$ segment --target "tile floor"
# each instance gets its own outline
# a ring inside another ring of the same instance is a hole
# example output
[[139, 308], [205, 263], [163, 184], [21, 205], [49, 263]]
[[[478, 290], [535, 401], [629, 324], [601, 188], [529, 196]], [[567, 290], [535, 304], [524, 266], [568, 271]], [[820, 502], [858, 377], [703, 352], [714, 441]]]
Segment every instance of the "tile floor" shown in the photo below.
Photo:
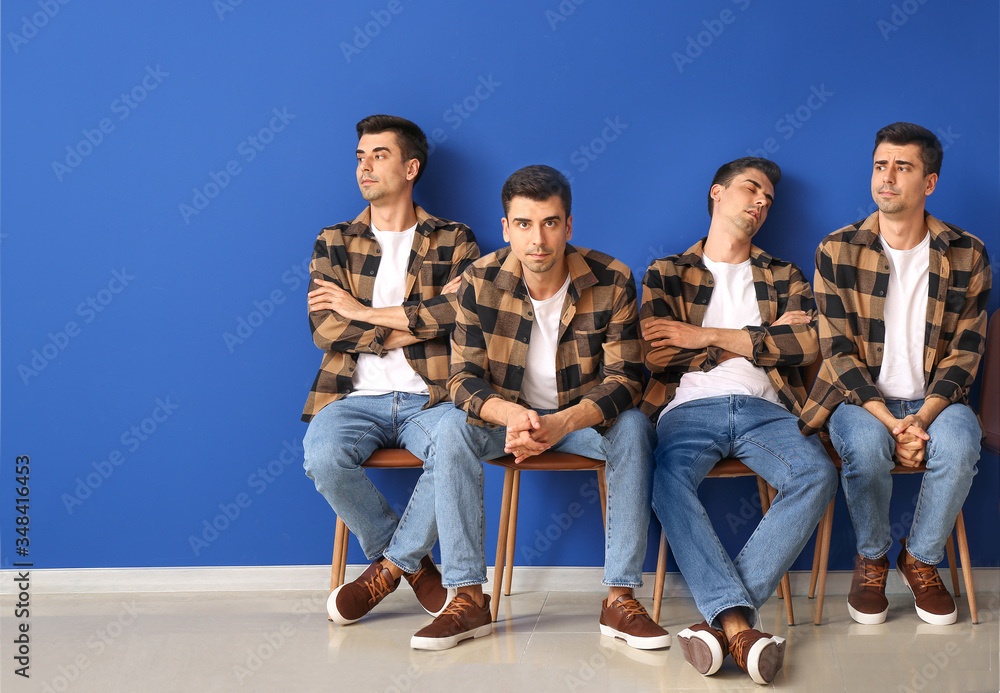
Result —
[[[686, 664], [678, 645], [659, 651], [639, 651], [598, 635], [600, 591], [517, 591], [502, 603], [494, 634], [445, 652], [412, 651], [409, 636], [429, 621], [405, 585], [362, 621], [347, 627], [337, 627], [325, 618], [326, 592], [286, 591], [57, 595], [34, 595], [30, 624], [31, 680], [14, 675], [12, 641], [15, 636], [14, 597], [0, 598], [1, 687], [4, 692], [135, 693], [237, 691], [369, 691], [393, 693], [428, 691], [589, 691], [762, 690], [728, 660], [719, 674], [706, 679]], [[889, 619], [883, 626], [858, 626], [849, 619], [842, 595], [828, 595], [823, 626], [811, 625], [814, 601], [795, 596], [796, 627], [785, 625], [783, 603], [773, 597], [762, 610], [762, 627], [788, 639], [785, 666], [773, 684], [774, 689], [817, 692], [834, 691], [998, 691], [1000, 684], [998, 626], [1000, 591], [983, 589], [978, 592], [981, 625], [972, 626], [963, 596], [957, 626], [933, 627], [918, 621], [908, 595], [891, 594]], [[660, 622], [674, 634], [701, 619], [689, 597], [666, 598]]]

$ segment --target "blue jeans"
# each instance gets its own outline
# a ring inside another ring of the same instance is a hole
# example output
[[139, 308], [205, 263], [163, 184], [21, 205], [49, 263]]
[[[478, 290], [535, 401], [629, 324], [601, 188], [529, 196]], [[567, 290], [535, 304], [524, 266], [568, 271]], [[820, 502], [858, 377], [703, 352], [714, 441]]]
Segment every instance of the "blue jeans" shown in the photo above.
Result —
[[[725, 610], [741, 606], [752, 625], [756, 619], [756, 610], [768, 599], [813, 532], [837, 488], [836, 469], [816, 436], [804, 437], [799, 431], [796, 418], [781, 406], [757, 397], [733, 395], [695, 400], [676, 407], [663, 416], [658, 424], [652, 506], [664, 529], [678, 565], [687, 582], [700, 612], [711, 626], [722, 627], [715, 619]], [[697, 494], [698, 486], [715, 464], [725, 457], [737, 457], [778, 492], [770, 508], [734, 561], [729, 558]]]
[[[642, 565], [645, 555], [650, 512], [650, 481], [654, 433], [648, 418], [633, 408], [622, 413], [603, 437], [593, 427], [571, 432], [551, 449], [606, 461], [607, 519], [604, 585], [636, 588], [642, 585]], [[468, 424], [464, 410], [454, 409], [441, 418], [436, 438], [437, 491], [436, 495], [444, 586], [450, 588], [486, 583], [484, 484], [483, 461], [504, 456], [506, 427], [485, 428]], [[523, 463], [524, 469], [531, 469], [529, 459]]]
[[[943, 559], [944, 547], [972, 484], [980, 452], [981, 429], [973, 411], [965, 404], [952, 404], [943, 410], [929, 427], [925, 455], [927, 470], [923, 476], [906, 549], [915, 559], [934, 565]], [[888, 429], [863, 407], [844, 403], [834, 411], [829, 422], [831, 440], [842, 460], [843, 486], [856, 536], [858, 553], [870, 559], [880, 558], [887, 553], [892, 544], [889, 509], [892, 486], [891, 472], [894, 466], [894, 440]], [[887, 400], [885, 404], [894, 417], [902, 418], [919, 410], [924, 401]]]
[[[429, 401], [427, 396], [395, 392], [386, 395], [348, 397], [334, 402], [321, 409], [310, 422], [303, 442], [306, 473], [350, 530], [356, 535], [367, 558], [373, 560], [383, 556], [405, 572], [412, 573], [418, 571], [421, 558], [430, 552], [437, 539], [435, 511], [434, 446], [431, 435], [441, 417], [454, 406], [449, 403], [442, 403], [426, 410], [420, 409]], [[401, 520], [371, 482], [360, 465], [377, 449], [385, 447], [405, 448], [425, 463]]]

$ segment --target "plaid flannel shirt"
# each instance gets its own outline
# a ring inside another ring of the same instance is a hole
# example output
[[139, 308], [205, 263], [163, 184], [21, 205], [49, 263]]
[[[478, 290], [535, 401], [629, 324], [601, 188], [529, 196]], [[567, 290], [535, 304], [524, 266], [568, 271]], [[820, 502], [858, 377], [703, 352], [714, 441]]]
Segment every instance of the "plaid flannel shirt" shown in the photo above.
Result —
[[[465, 225], [432, 216], [416, 205], [417, 225], [407, 267], [404, 310], [409, 319], [409, 332], [423, 341], [403, 347], [406, 360], [427, 384], [430, 394], [428, 407], [448, 398], [446, 385], [449, 365], [449, 334], [454, 324], [457, 294], [440, 295], [441, 288], [464, 271], [480, 255], [474, 233]], [[384, 353], [384, 341], [391, 331], [386, 327], [343, 318], [332, 311], [309, 312], [313, 341], [325, 353], [304, 409], [302, 420], [307, 422], [326, 405], [350, 393], [358, 354], [365, 353], [380, 356]], [[370, 206], [366, 208], [355, 220], [324, 228], [317, 239], [310, 268], [310, 291], [316, 288], [315, 279], [331, 280], [367, 306], [371, 305], [375, 280], [381, 257], [381, 249], [370, 228]]]
[[[604, 416], [598, 430], [609, 428], [620, 413], [637, 404], [642, 390], [641, 350], [637, 333], [638, 306], [634, 281], [627, 266], [604, 253], [566, 245], [570, 283], [561, 315], [556, 356], [556, 374], [559, 410], [589, 399]], [[489, 426], [479, 415], [484, 402], [496, 396], [527, 406], [520, 397], [534, 312], [523, 280], [521, 264], [507, 247], [478, 260], [465, 274], [459, 293], [459, 307], [452, 339], [450, 392], [456, 406], [466, 410], [469, 424]]]
[[[792, 263], [776, 259], [755, 246], [751, 246], [750, 265], [762, 326], [744, 326], [751, 338], [754, 352], [747, 360], [765, 370], [780, 400], [789, 411], [797, 415], [806, 394], [799, 367], [813, 362], [818, 354], [814, 303], [811, 289], [800, 269]], [[655, 260], [650, 266], [644, 279], [640, 318], [641, 323], [653, 318], [666, 318], [701, 326], [714, 288], [714, 277], [702, 262], [705, 238], [681, 254]], [[643, 398], [642, 411], [655, 422], [660, 412], [673, 398], [682, 376], [693, 371], [710, 371], [718, 365], [722, 349], [714, 346], [703, 349], [686, 349], [668, 346], [653, 347], [643, 340], [644, 363], [652, 374]], [[803, 310], [815, 319], [808, 324], [769, 326], [786, 311]]]
[[[836, 407], [843, 402], [859, 405], [871, 400], [884, 401], [876, 386], [882, 361], [885, 336], [884, 307], [890, 269], [879, 238], [878, 213], [826, 236], [817, 250], [815, 282], [819, 319], [820, 344], [824, 361], [800, 418], [799, 426], [806, 434], [821, 430]], [[925, 398], [941, 397], [951, 402], [967, 402], [967, 390], [974, 380], [985, 343], [987, 306], [991, 282], [991, 270], [984, 244], [975, 236], [924, 213], [930, 238], [929, 288], [924, 339]]]

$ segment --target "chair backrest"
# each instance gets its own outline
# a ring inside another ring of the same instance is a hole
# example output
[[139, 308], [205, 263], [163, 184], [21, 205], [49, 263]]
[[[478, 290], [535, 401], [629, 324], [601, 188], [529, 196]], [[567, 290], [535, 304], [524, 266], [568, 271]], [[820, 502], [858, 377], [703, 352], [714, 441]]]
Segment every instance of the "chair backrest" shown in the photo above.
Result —
[[983, 361], [983, 377], [980, 402], [980, 416], [984, 430], [984, 446], [996, 453], [1000, 453], [1000, 404], [1000, 334], [999, 309], [990, 317], [986, 344], [986, 351]]

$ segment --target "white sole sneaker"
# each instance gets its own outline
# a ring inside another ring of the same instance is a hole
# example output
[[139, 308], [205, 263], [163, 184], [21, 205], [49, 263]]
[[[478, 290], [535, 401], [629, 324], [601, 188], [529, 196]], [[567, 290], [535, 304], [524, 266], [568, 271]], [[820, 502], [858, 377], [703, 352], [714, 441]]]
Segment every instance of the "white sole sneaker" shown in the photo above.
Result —
[[709, 633], [702, 631], [695, 631], [686, 628], [679, 633], [678, 637], [685, 660], [703, 675], [708, 676], [715, 674], [721, 666], [724, 660], [724, 655], [718, 640]]
[[339, 625], [348, 625], [354, 623], [360, 619], [348, 619], [341, 615], [336, 606], [336, 598], [340, 590], [344, 588], [346, 584], [337, 587], [330, 595], [327, 602], [327, 610], [329, 619]]
[[621, 632], [603, 624], [600, 624], [600, 632], [604, 636], [621, 639], [628, 645], [633, 648], [646, 650], [653, 649], [659, 649], [669, 647], [670, 643], [670, 637], [669, 633], [660, 636], [652, 637], [640, 637]]
[[[915, 609], [919, 618], [925, 622], [934, 625], [953, 625], [957, 620], [957, 605], [950, 614], [935, 614], [924, 610], [914, 604]], [[897, 573], [903, 583], [913, 597], [913, 591], [903, 573], [897, 566]]]
[[436, 638], [412, 636], [410, 644], [412, 649], [435, 651], [439, 651], [453, 648], [464, 640], [478, 638], [491, 634], [492, 630], [492, 623], [461, 633], [448, 637]]
[[776, 635], [769, 638], [762, 638], [753, 644], [747, 658], [747, 671], [755, 683], [763, 685], [770, 684], [781, 667], [783, 662], [784, 647], [785, 639]]
[[858, 623], [865, 625], [877, 625], [885, 622], [888, 610], [888, 607], [880, 613], [867, 613], [856, 610], [848, 602], [847, 604], [849, 613], [852, 619]]

